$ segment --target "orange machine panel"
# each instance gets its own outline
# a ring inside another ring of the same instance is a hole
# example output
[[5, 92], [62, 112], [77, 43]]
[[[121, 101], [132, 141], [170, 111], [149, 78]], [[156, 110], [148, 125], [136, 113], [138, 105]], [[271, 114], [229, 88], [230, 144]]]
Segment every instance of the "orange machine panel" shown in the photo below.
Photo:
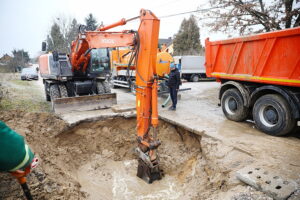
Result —
[[[129, 49], [123, 49], [119, 50], [112, 50], [111, 53], [111, 60], [112, 66], [116, 68], [116, 70], [123, 70], [127, 68], [128, 66], [129, 61], [132, 54], [131, 50]], [[157, 74], [159, 77], [163, 77], [165, 73], [166, 74], [169, 74], [170, 72], [170, 63], [175, 61], [174, 60], [173, 57], [167, 52], [158, 52], [157, 55], [156, 70]], [[136, 67], [134, 65], [134, 58], [131, 66], [130, 69], [131, 70], [135, 70]]]
[[47, 54], [43, 54], [45, 55], [41, 55], [39, 58], [39, 70], [41, 75], [45, 74], [46, 75], [50, 74], [49, 67], [49, 63], [48, 58], [49, 60], [49, 55]]
[[205, 43], [206, 47], [206, 70], [207, 76], [223, 79], [238, 80], [271, 84], [300, 87], [300, 28], [293, 28], [280, 31], [266, 33], [250, 36], [218, 41], [211, 42], [207, 38]]

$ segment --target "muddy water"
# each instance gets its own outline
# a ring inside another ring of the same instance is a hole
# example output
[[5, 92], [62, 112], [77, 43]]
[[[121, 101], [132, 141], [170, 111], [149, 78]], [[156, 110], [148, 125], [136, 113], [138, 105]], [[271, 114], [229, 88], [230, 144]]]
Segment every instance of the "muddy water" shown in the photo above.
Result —
[[178, 199], [182, 196], [182, 192], [180, 190], [180, 183], [173, 176], [167, 175], [160, 181], [157, 181], [151, 184], [147, 184], [142, 180], [135, 176], [136, 172], [137, 164], [136, 160], [114, 161], [106, 161], [103, 165], [100, 157], [94, 156], [98, 159], [88, 163], [80, 167], [77, 172], [77, 176], [78, 180], [82, 187], [82, 191], [87, 192], [89, 195], [88, 199], [102, 199], [104, 200], [117, 199]]
[[[81, 186], [81, 190], [87, 193], [87, 199], [188, 199], [198, 196], [198, 190], [191, 189], [190, 183], [195, 182], [202, 183], [196, 188], [203, 186], [203, 190], [206, 184], [201, 181], [206, 179], [206, 174], [201, 170], [201, 153], [199, 140], [198, 136], [193, 136], [166, 123], [162, 123], [159, 133], [163, 144], [160, 149], [161, 166], [165, 173], [165, 175], [162, 180], [149, 184], [140, 179], [136, 175], [137, 165], [137, 161], [133, 153], [133, 149], [136, 145], [135, 138], [135, 120], [118, 120], [103, 122], [84, 124], [59, 136], [59, 148], [66, 150], [67, 152], [72, 151], [72, 155], [73, 159], [67, 161], [71, 174]], [[70, 166], [76, 166], [75, 169]]]

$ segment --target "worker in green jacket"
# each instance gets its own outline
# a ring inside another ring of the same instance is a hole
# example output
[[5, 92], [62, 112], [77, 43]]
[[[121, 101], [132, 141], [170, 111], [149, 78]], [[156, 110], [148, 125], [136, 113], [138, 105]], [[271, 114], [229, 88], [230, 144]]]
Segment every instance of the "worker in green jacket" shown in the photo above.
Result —
[[12, 172], [20, 170], [23, 171], [27, 168], [31, 166], [34, 160], [34, 155], [24, 140], [24, 137], [20, 135], [8, 127], [4, 122], [0, 121], [0, 172]]
[[33, 200], [30, 190], [26, 182], [26, 175], [30, 172], [32, 168], [36, 167], [38, 160], [34, 155], [24, 140], [24, 137], [20, 135], [8, 127], [4, 122], [0, 121], [0, 172], [10, 172], [13, 176], [17, 178], [22, 188], [27, 200]]

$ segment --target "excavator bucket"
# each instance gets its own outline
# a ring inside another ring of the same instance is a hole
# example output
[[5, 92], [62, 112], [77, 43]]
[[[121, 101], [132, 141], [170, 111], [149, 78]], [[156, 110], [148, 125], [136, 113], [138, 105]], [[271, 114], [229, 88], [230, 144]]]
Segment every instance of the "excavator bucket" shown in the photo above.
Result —
[[55, 99], [52, 103], [52, 108], [55, 113], [60, 114], [75, 111], [82, 111], [95, 110], [109, 108], [114, 105], [117, 104], [116, 93], [110, 93], [106, 94], [103, 94], [87, 96], [69, 97], [63, 98], [59, 98]]
[[133, 150], [138, 158], [138, 163], [137, 176], [145, 181], [150, 184], [154, 181], [156, 180], [160, 180], [163, 176], [164, 175], [163, 172], [164, 171], [159, 168], [159, 163], [158, 159], [151, 161], [149, 156], [148, 153], [146, 153], [142, 152], [140, 148], [138, 147]]
[[153, 166], [150, 166], [145, 163], [142, 159], [139, 159], [138, 162], [137, 176], [145, 181], [150, 184], [154, 181], [157, 180], [161, 180], [163, 176], [163, 171], [159, 169], [159, 168], [158, 164]]

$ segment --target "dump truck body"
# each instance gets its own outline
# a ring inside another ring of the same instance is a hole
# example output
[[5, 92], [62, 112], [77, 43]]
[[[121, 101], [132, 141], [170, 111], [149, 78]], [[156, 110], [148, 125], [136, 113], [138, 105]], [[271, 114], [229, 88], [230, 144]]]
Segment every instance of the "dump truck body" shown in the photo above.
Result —
[[274, 32], [226, 40], [210, 42], [209, 40], [206, 40], [206, 65], [207, 75], [213, 77], [225, 79], [247, 81], [267, 84], [271, 84], [300, 87], [300, 28], [295, 28]]
[[299, 125], [300, 115], [300, 28], [293, 28], [280, 31], [266, 33], [250, 36], [212, 42], [206, 39], [206, 72], [208, 77], [214, 77], [222, 83], [219, 96], [224, 114], [229, 119], [235, 121], [243, 121], [247, 119], [253, 119], [260, 130], [272, 135], [284, 135], [295, 131]]

